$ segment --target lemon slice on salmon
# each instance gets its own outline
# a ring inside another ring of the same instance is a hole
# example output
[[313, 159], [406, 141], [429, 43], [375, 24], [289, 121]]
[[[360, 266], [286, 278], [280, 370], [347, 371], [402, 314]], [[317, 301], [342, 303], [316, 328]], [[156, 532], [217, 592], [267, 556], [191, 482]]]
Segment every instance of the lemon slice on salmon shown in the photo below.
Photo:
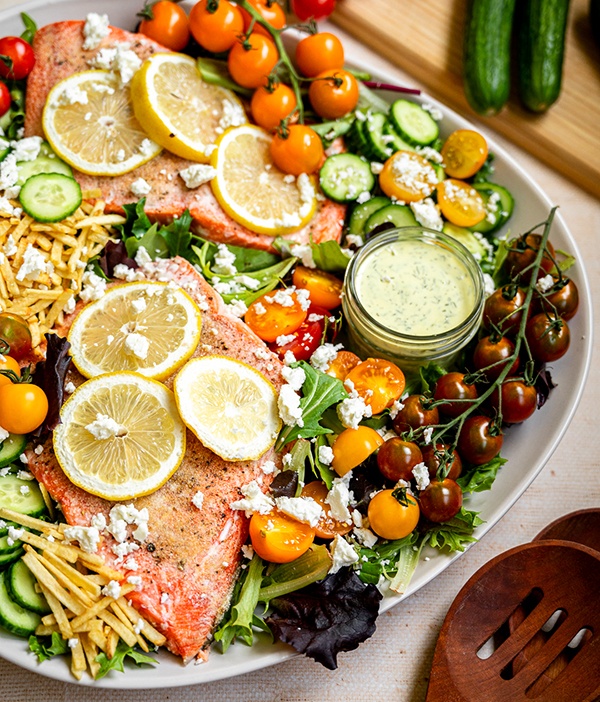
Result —
[[59, 464], [71, 482], [89, 492], [109, 500], [123, 500], [135, 498], [153, 492], [163, 485], [180, 465], [185, 453], [185, 427], [179, 417], [173, 393], [162, 384], [135, 373], [124, 372], [100, 376], [82, 384], [65, 403], [60, 412], [61, 422], [53, 433], [53, 446]]
[[304, 174], [296, 178], [280, 171], [273, 163], [269, 149], [272, 138], [268, 132], [256, 126], [246, 125], [227, 130], [217, 143], [217, 149], [213, 154], [211, 162], [217, 173], [211, 182], [214, 194], [224, 210], [236, 221], [255, 232], [274, 236], [294, 231], [303, 227], [310, 221], [316, 211], [316, 193], [313, 179]]
[[84, 308], [75, 319], [68, 336], [74, 364], [83, 376], [90, 378], [101, 374], [119, 371], [135, 371], [149, 378], [163, 379], [170, 375], [190, 357], [198, 345], [201, 329], [201, 312], [191, 297], [180, 288], [170, 284], [155, 282], [135, 282], [112, 287], [98, 300]]
[[187, 159], [208, 163], [213, 144], [227, 127], [247, 123], [247, 118], [243, 106], [232, 91], [203, 81], [197, 68], [195, 60], [188, 56], [176, 53], [157, 53], [148, 58], [134, 76], [131, 83], [131, 90], [135, 114], [142, 126], [155, 141], [173, 153]]
[[177, 374], [174, 384], [175, 397], [180, 414], [184, 422], [203, 444], [226, 461], [254, 460], [263, 455], [274, 443], [281, 427], [277, 404], [277, 393], [273, 385], [257, 370], [237, 360], [222, 356], [207, 356], [192, 359]]
[[49, 93], [43, 113], [43, 128], [47, 139], [58, 156], [81, 172], [92, 175], [118, 176], [135, 169], [156, 156], [162, 148], [149, 138], [140, 125], [133, 112], [129, 86], [121, 84], [119, 77], [109, 71], [93, 70], [73, 74], [56, 84]]

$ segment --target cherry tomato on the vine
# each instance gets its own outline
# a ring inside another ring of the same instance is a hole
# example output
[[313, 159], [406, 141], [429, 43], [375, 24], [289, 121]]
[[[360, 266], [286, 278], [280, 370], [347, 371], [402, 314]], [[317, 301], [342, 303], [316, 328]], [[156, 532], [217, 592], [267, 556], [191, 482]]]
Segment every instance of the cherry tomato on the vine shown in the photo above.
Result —
[[393, 404], [402, 395], [405, 385], [405, 376], [399, 367], [387, 360], [370, 358], [355, 366], [347, 375], [346, 381], [351, 381], [353, 387], [366, 404], [371, 407], [374, 416]]
[[234, 81], [245, 88], [257, 88], [262, 85], [266, 84], [269, 75], [277, 63], [279, 58], [277, 49], [273, 41], [268, 37], [254, 32], [248, 36], [239, 38], [233, 45], [228, 56], [228, 70]]
[[43, 390], [38, 386], [27, 383], [11, 383], [0, 385], [0, 426], [10, 433], [19, 434], [26, 434], [33, 431], [39, 427], [46, 417], [48, 410], [48, 400]]
[[0, 56], [5, 57], [0, 59], [0, 77], [10, 79], [21, 80], [29, 75], [35, 64], [35, 56], [31, 45], [20, 37], [8, 36], [0, 39]]
[[480, 194], [470, 184], [452, 178], [448, 178], [437, 185], [438, 204], [443, 215], [452, 223], [460, 227], [471, 227], [482, 221], [486, 214], [485, 204]]
[[392, 420], [395, 431], [400, 434], [408, 431], [412, 429], [414, 430], [439, 423], [439, 412], [437, 407], [425, 408], [426, 404], [432, 401], [420, 395], [411, 395], [402, 400], [403, 407]]
[[305, 553], [314, 541], [315, 529], [280, 512], [273, 511], [267, 514], [254, 513], [250, 521], [249, 531], [253, 548], [261, 558], [274, 563], [284, 563], [291, 562]]
[[0, 117], [4, 115], [10, 109], [11, 103], [11, 97], [10, 92], [8, 88], [4, 83], [0, 82]]
[[[9, 356], [0, 354], [0, 371], [11, 371], [16, 374], [17, 377], [20, 377], [20, 367], [17, 361], [13, 358]], [[0, 374], [0, 387], [11, 383], [12, 382], [9, 377], [2, 374]]]
[[408, 482], [413, 479], [413, 468], [423, 461], [421, 450], [417, 444], [411, 441], [406, 441], [398, 437], [394, 437], [387, 440], [380, 448], [377, 455], [377, 461], [379, 470], [385, 479], [395, 482], [403, 480]]
[[[396, 152], [384, 163], [384, 167], [379, 175], [379, 184], [385, 195], [407, 202], [414, 202], [419, 201], [430, 195], [439, 181], [435, 170], [429, 161], [416, 152], [402, 150]], [[406, 177], [406, 173], [410, 173], [410, 177]]]
[[342, 69], [326, 70], [318, 74], [311, 83], [309, 89], [309, 99], [313, 108], [318, 115], [326, 119], [336, 119], [343, 116], [355, 108], [359, 98], [358, 83], [352, 74]]
[[[504, 264], [504, 269], [511, 278], [520, 273], [523, 282], [529, 282], [531, 275], [529, 268], [534, 262], [539, 250], [542, 238], [539, 234], [527, 234], [511, 240], [509, 243], [509, 249]], [[546, 275], [554, 266], [555, 249], [549, 241], [546, 244], [546, 250], [542, 256], [538, 277]]]
[[[485, 336], [480, 339], [477, 344], [473, 353], [473, 365], [476, 370], [481, 370], [485, 369], [485, 375], [487, 380], [492, 381], [498, 377], [507, 365], [507, 360], [513, 355], [515, 348], [514, 343], [506, 337], [502, 337], [496, 338], [492, 336]], [[517, 357], [513, 362], [508, 374], [509, 376], [513, 375], [517, 372], [519, 365], [519, 358]]]
[[[282, 29], [286, 23], [286, 18], [285, 13], [281, 6], [274, 0], [248, 0], [249, 4], [255, 9], [266, 22], [276, 29]], [[244, 33], [248, 31], [253, 19], [248, 11], [240, 7], [244, 24]], [[257, 22], [255, 22], [252, 31], [266, 36], [270, 36], [269, 32]]]
[[357, 429], [348, 428], [338, 435], [332, 447], [333, 453], [333, 460], [331, 466], [339, 476], [343, 476], [366, 459], [383, 444], [383, 438], [373, 429], [364, 425], [360, 425]]
[[497, 387], [492, 394], [491, 399], [492, 404], [495, 409], [500, 410], [503, 422], [511, 424], [523, 422], [534, 414], [537, 407], [537, 392], [535, 387], [518, 380], [510, 380], [502, 384], [499, 393]]
[[328, 494], [328, 489], [324, 482], [320, 481], [313, 481], [305, 485], [301, 493], [301, 497], [309, 497], [315, 500], [323, 509], [323, 513], [315, 528], [315, 533], [317, 537], [325, 539], [333, 539], [337, 534], [342, 535], [349, 533], [354, 527], [353, 523], [340, 522], [331, 516], [331, 507], [325, 500]]
[[260, 126], [269, 131], [276, 129], [284, 119], [288, 117], [297, 106], [297, 101], [293, 90], [288, 86], [282, 83], [278, 83], [271, 88], [267, 86], [261, 86], [257, 88], [253, 94], [251, 101], [251, 110], [254, 121]]
[[526, 339], [533, 357], [540, 362], [547, 363], [555, 361], [562, 357], [568, 350], [570, 343], [570, 333], [568, 325], [562, 318], [544, 313], [540, 313], [531, 318], [528, 322], [526, 328]]
[[243, 19], [239, 8], [227, 0], [221, 0], [217, 3], [212, 0], [199, 0], [191, 9], [189, 19], [191, 34], [201, 46], [209, 51], [217, 53], [229, 50], [237, 40], [238, 36], [243, 33]]
[[558, 280], [544, 298], [540, 298], [538, 302], [541, 309], [558, 314], [563, 320], [569, 320], [576, 314], [579, 304], [579, 299], [578, 288], [572, 279], [564, 277], [560, 280]]
[[322, 32], [310, 35], [298, 42], [295, 55], [295, 61], [298, 68], [303, 75], [309, 77], [314, 77], [326, 71], [330, 72], [336, 69], [342, 69], [344, 65], [344, 50], [341, 41], [333, 34], [326, 32]]
[[430, 521], [438, 523], [448, 521], [454, 517], [460, 510], [462, 506], [463, 496], [462, 490], [458, 484], [450, 478], [440, 480], [434, 479], [419, 495], [419, 502], [422, 515]]
[[412, 532], [418, 523], [420, 511], [416, 498], [405, 490], [386, 489], [376, 494], [370, 502], [368, 508], [368, 516], [371, 529], [382, 538], [393, 540], [403, 538]]
[[140, 22], [139, 32], [151, 38], [174, 51], [180, 51], [188, 44], [190, 36], [189, 21], [185, 11], [178, 5], [170, 0], [159, 0], [142, 12], [144, 19]]
[[301, 124], [292, 124], [280, 133], [279, 130], [274, 136], [270, 146], [270, 154], [276, 166], [282, 171], [296, 176], [305, 173], [310, 174], [315, 172], [319, 167], [324, 157], [322, 141], [316, 132], [308, 126]]
[[316, 20], [327, 18], [333, 12], [335, 5], [335, 0], [291, 0], [291, 8], [294, 14], [303, 22], [312, 18]]
[[32, 341], [31, 332], [25, 319], [18, 315], [8, 312], [0, 313], [0, 338], [8, 344], [9, 348], [8, 354], [16, 360], [20, 361], [30, 353], [32, 348]]
[[430, 479], [433, 480], [436, 476], [441, 463], [444, 460], [448, 470], [446, 477], [455, 480], [461, 475], [462, 469], [462, 462], [458, 453], [455, 449], [450, 453], [450, 446], [446, 444], [438, 442], [435, 447], [431, 444], [421, 448], [423, 460], [429, 471]]
[[497, 290], [487, 298], [484, 305], [483, 320], [484, 326], [488, 329], [497, 328], [505, 334], [516, 334], [521, 323], [522, 317], [522, 308], [525, 302], [526, 294], [522, 289], [511, 284]]
[[307, 361], [321, 344], [325, 325], [325, 316], [329, 314], [327, 310], [311, 305], [308, 311], [306, 320], [292, 333], [294, 339], [282, 345], [270, 344], [271, 350], [278, 354], [283, 361], [287, 352], [291, 352], [297, 361]]
[[474, 384], [469, 384], [465, 383], [465, 374], [458, 372], [451, 372], [443, 375], [436, 382], [434, 397], [435, 400], [446, 400], [450, 401], [439, 405], [438, 408], [440, 412], [449, 417], [457, 417], [471, 406], [473, 400], [477, 398], [477, 390]]
[[297, 265], [293, 274], [293, 284], [298, 288], [308, 289], [310, 293], [310, 298], [313, 303], [324, 308], [331, 310], [339, 306], [341, 302], [342, 281], [334, 275], [315, 268], [309, 268]]
[[[250, 305], [244, 317], [246, 323], [263, 341], [274, 342], [282, 335], [288, 335], [296, 331], [305, 320], [307, 316], [307, 311], [297, 296], [295, 292], [287, 293], [277, 290], [263, 295]], [[286, 299], [281, 298], [286, 304], [279, 301], [277, 295], [285, 295]], [[288, 305], [288, 298], [293, 304]]]
[[444, 167], [447, 175], [453, 178], [464, 179], [474, 175], [484, 164], [488, 154], [488, 148], [486, 140], [480, 133], [473, 130], [461, 129], [451, 133], [442, 146], [441, 153], [443, 157]]
[[461, 458], [475, 465], [481, 465], [488, 462], [500, 453], [503, 442], [503, 435], [500, 429], [491, 418], [481, 415], [467, 417], [460, 433], [457, 447]]
[[343, 350], [338, 351], [336, 358], [331, 362], [326, 372], [329, 375], [337, 378], [343, 381], [352, 369], [361, 362], [359, 357], [355, 354], [349, 351], [341, 349]]

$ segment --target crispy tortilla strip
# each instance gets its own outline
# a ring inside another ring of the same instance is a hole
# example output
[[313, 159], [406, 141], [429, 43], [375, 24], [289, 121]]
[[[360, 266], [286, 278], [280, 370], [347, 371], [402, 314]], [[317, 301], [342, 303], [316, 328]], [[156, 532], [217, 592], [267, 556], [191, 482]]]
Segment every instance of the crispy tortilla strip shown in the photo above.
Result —
[[[78, 628], [83, 623], [90, 619], [100, 615], [100, 613], [110, 606], [116, 600], [110, 596], [106, 596], [91, 605], [89, 609], [78, 614], [80, 615], [73, 620], [72, 625], [74, 628]], [[128, 582], [121, 587], [121, 594], [124, 595], [136, 588]]]
[[134, 635], [138, 644], [145, 652], [149, 652], [149, 649], [145, 641], [140, 634], [136, 632], [133, 625], [128, 618], [120, 608], [116, 600], [115, 602], [111, 603], [110, 607], [112, 611], [127, 629], [131, 631]]
[[[12, 521], [22, 526], [42, 532], [51, 536], [56, 539], [62, 540], [64, 535], [57, 529], [57, 525], [26, 515], [4, 508], [0, 508], [0, 519]], [[43, 485], [41, 482], [40, 487]]]
[[55, 556], [52, 552], [44, 551], [43, 554], [47, 561], [61, 571], [66, 578], [68, 578], [77, 586], [88, 593], [94, 599], [101, 597], [101, 587], [92, 581], [87, 577], [71, 566], [63, 560]]
[[[58, 583], [57, 579], [49, 571], [41, 561], [39, 556], [34, 550], [29, 548], [23, 557], [23, 560], [37, 579], [44, 590], [48, 590], [63, 606], [77, 614], [81, 614], [86, 609], [74, 596]], [[57, 617], [57, 622], [60, 627], [60, 622]], [[53, 613], [56, 614], [53, 609]]]
[[95, 628], [91, 628], [87, 633], [89, 638], [98, 648], [104, 652], [106, 652], [108, 643], [107, 641], [107, 637], [102, 628], [99, 629]]
[[[78, 634], [74, 633], [73, 637], [69, 640], [69, 646], [72, 656], [72, 670], [80, 671], [84, 671], [87, 669], [87, 665], [82, 644]], [[78, 642], [74, 645], [71, 645], [74, 639]]]
[[156, 629], [132, 606], [129, 603], [125, 597], [120, 597], [117, 601], [119, 606], [135, 626], [141, 620], [143, 623], [143, 627], [141, 633], [152, 643], [157, 646], [163, 646], [166, 642], [166, 638]]
[[83, 634], [81, 637], [81, 641], [90, 671], [92, 677], [95, 678], [100, 669], [100, 664], [95, 660], [98, 654], [98, 648], [94, 641], [93, 642], [87, 634]]
[[41, 583], [40, 584], [44, 595], [52, 611], [57, 625], [63, 638], [67, 639], [71, 637], [73, 633], [65, 611], [60, 602], [54, 595], [51, 590], [47, 588]]
[[103, 609], [97, 616], [110, 626], [113, 631], [117, 633], [117, 642], [119, 637], [124, 640], [128, 646], [134, 646], [137, 642], [135, 634], [122, 624], [118, 618], [113, 614]]
[[106, 654], [109, 659], [112, 659], [115, 653], [119, 640], [119, 634], [114, 629], [110, 629], [107, 637]]
[[49, 541], [46, 538], [38, 536], [30, 532], [25, 531], [20, 538], [21, 541], [33, 547], [38, 548], [41, 550], [48, 550], [63, 558], [71, 563], [75, 563], [78, 559], [79, 555], [74, 547], [65, 544], [61, 542]]

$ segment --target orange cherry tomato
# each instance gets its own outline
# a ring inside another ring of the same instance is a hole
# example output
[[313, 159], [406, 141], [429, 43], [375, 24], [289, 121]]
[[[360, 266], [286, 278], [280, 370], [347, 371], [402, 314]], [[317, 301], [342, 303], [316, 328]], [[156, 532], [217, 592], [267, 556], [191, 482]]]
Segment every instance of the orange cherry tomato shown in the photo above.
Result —
[[400, 491], [388, 489], [377, 493], [369, 503], [368, 516], [371, 529], [382, 538], [393, 540], [403, 538], [412, 532], [419, 521], [420, 509], [415, 497], [404, 490]]
[[250, 305], [244, 317], [246, 323], [263, 341], [274, 342], [280, 336], [291, 334], [298, 329], [307, 317], [307, 311], [301, 303], [295, 292], [286, 293], [282, 290], [277, 290], [263, 295]]
[[329, 310], [336, 308], [341, 304], [342, 281], [333, 275], [318, 269], [313, 269], [302, 266], [296, 266], [293, 275], [293, 283], [296, 287], [309, 290], [311, 302], [316, 305]]
[[358, 84], [353, 75], [342, 69], [324, 71], [318, 74], [311, 83], [309, 89], [309, 99], [315, 111], [320, 116], [327, 119], [336, 119], [345, 115], [356, 107], [359, 95]]
[[188, 43], [190, 37], [189, 20], [184, 10], [178, 5], [170, 0], [161, 0], [144, 8], [143, 14], [144, 18], [141, 22], [138, 31], [174, 51], [181, 51]]
[[[286, 18], [285, 13], [281, 6], [274, 0], [248, 0], [248, 2], [261, 16], [266, 22], [276, 29], [282, 29], [286, 23]], [[253, 18], [244, 8], [239, 8], [242, 14], [244, 25], [244, 32], [247, 33], [250, 27]], [[257, 22], [255, 22], [252, 31], [270, 37], [269, 31]]]
[[10, 433], [17, 434], [26, 434], [35, 430], [45, 420], [48, 410], [48, 400], [43, 390], [38, 386], [27, 383], [8, 383], [0, 386], [0, 426]]
[[446, 179], [438, 184], [437, 188], [438, 204], [443, 215], [452, 223], [461, 227], [470, 227], [482, 221], [486, 214], [485, 204], [480, 194], [470, 184], [454, 179]]
[[366, 459], [384, 443], [383, 438], [373, 429], [364, 425], [359, 425], [357, 429], [348, 428], [338, 435], [332, 447], [333, 453], [333, 460], [331, 466], [339, 476], [343, 476]]
[[315, 532], [313, 528], [282, 513], [275, 510], [267, 514], [254, 513], [250, 521], [249, 531], [253, 548], [261, 558], [274, 563], [284, 563], [291, 562], [305, 553], [314, 541]]
[[343, 381], [354, 367], [360, 363], [360, 358], [355, 354], [346, 350], [340, 350], [334, 360], [330, 364], [326, 373]]
[[365, 403], [371, 407], [373, 414], [377, 414], [393, 404], [393, 402], [399, 399], [405, 389], [405, 377], [401, 369], [391, 362], [386, 360], [369, 358], [355, 366], [346, 376], [346, 380], [352, 382], [355, 390]]
[[252, 33], [246, 38], [239, 39], [233, 44], [228, 57], [228, 70], [234, 81], [244, 88], [257, 88], [266, 83], [268, 77], [278, 61], [279, 57], [274, 42], [269, 38], [260, 34]]
[[460, 129], [450, 134], [441, 149], [445, 171], [449, 177], [461, 179], [468, 178], [476, 173], [484, 164], [488, 154], [488, 146], [484, 137], [479, 133], [473, 130]]
[[228, 0], [220, 0], [217, 7], [213, 10], [216, 3], [212, 0], [199, 0], [192, 8], [189, 19], [191, 33], [195, 39], [201, 46], [209, 51], [217, 53], [229, 50], [243, 31], [243, 20], [240, 10]]
[[333, 34], [326, 32], [321, 32], [310, 35], [298, 42], [295, 55], [295, 61], [298, 68], [303, 75], [309, 77], [314, 77], [326, 71], [330, 72], [336, 69], [342, 69], [344, 65], [344, 50], [341, 41]]
[[348, 523], [340, 522], [332, 517], [330, 505], [324, 501], [328, 494], [328, 489], [325, 483], [321, 481], [314, 481], [305, 485], [300, 496], [313, 498], [323, 509], [323, 514], [319, 520], [315, 528], [315, 535], [320, 538], [327, 539], [333, 539], [337, 534], [344, 535], [350, 532], [353, 528], [353, 523]]
[[258, 87], [253, 94], [251, 101], [251, 110], [254, 121], [263, 128], [269, 131], [276, 129], [284, 119], [288, 117], [297, 106], [297, 101], [293, 90], [285, 84], [279, 83], [274, 86], [270, 89], [266, 86]]
[[322, 142], [317, 133], [309, 127], [302, 124], [292, 124], [282, 133], [276, 133], [270, 145], [270, 154], [276, 166], [282, 171], [293, 175], [308, 174], [314, 173], [319, 167], [324, 158], [324, 152]]
[[[6, 355], [0, 355], [0, 371], [11, 371], [15, 373], [20, 378], [20, 367], [17, 361], [11, 357]], [[9, 377], [8, 377], [0, 373], [0, 387], [12, 383]]]
[[419, 201], [430, 195], [438, 182], [437, 174], [430, 162], [416, 152], [408, 151], [398, 151], [387, 160], [379, 176], [379, 184], [384, 193], [389, 197], [393, 197], [404, 202], [414, 202]]

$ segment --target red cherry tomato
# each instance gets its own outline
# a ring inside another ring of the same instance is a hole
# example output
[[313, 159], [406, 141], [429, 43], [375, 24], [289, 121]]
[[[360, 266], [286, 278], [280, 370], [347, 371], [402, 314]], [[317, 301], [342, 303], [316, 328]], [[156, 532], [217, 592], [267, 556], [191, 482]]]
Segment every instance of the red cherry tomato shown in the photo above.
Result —
[[0, 77], [9, 79], [20, 80], [28, 76], [32, 69], [35, 63], [35, 56], [31, 45], [19, 37], [10, 36], [0, 39], [0, 55], [7, 59], [0, 59]]
[[26, 320], [18, 315], [8, 312], [0, 313], [0, 338], [8, 344], [9, 348], [9, 355], [16, 360], [19, 361], [26, 357], [31, 351], [32, 347], [32, 339], [30, 330]]
[[359, 95], [358, 83], [352, 74], [341, 69], [324, 71], [316, 76], [309, 88], [309, 101], [319, 116], [328, 119], [336, 119], [345, 115], [356, 107]]
[[336, 69], [342, 69], [344, 65], [344, 51], [342, 43], [335, 35], [327, 32], [322, 32], [310, 35], [300, 41], [296, 47], [295, 60], [297, 66], [301, 73], [308, 77], [314, 77], [325, 71], [332, 71]]
[[282, 171], [296, 176], [305, 173], [310, 174], [315, 172], [319, 167], [324, 157], [323, 145], [319, 136], [313, 129], [302, 124], [294, 124], [287, 127], [284, 133], [276, 133], [270, 145], [270, 154], [276, 166]]
[[170, 0], [159, 0], [148, 8], [151, 16], [142, 20], [139, 28], [139, 32], [151, 38], [174, 51], [181, 51], [188, 43], [190, 36], [189, 21], [185, 12], [181, 7]]
[[291, 8], [294, 14], [303, 22], [312, 18], [316, 20], [324, 19], [332, 13], [335, 7], [335, 0], [291, 0]]
[[270, 344], [271, 350], [278, 354], [282, 360], [285, 358], [286, 353], [291, 351], [297, 361], [308, 360], [320, 345], [322, 339], [325, 326], [325, 317], [329, 315], [327, 310], [311, 305], [306, 319], [295, 331], [291, 333], [295, 338], [291, 341], [282, 345]]
[[488, 297], [484, 305], [483, 320], [484, 326], [488, 329], [495, 327], [500, 330], [505, 334], [513, 335], [518, 331], [522, 316], [522, 307], [525, 301], [526, 295], [523, 290], [512, 285], [508, 285], [497, 290]]
[[[539, 250], [542, 237], [538, 234], [528, 234], [512, 240], [509, 243], [509, 250], [504, 263], [504, 267], [508, 275], [512, 278], [517, 274], [521, 274], [521, 277], [524, 282], [528, 282], [532, 276], [529, 267], [533, 264]], [[546, 250], [542, 257], [538, 277], [546, 275], [554, 266], [554, 262], [555, 250], [551, 243], [547, 241], [546, 246]]]
[[498, 388], [492, 393], [491, 400], [493, 407], [501, 412], [503, 421], [510, 424], [523, 422], [534, 414], [537, 407], [537, 392], [534, 386], [525, 384], [521, 381], [516, 380], [512, 380], [503, 383], [499, 394]]
[[243, 31], [243, 19], [238, 7], [226, 0], [221, 0], [214, 12], [209, 11], [209, 0], [199, 0], [192, 8], [189, 18], [191, 32], [196, 41], [204, 48], [209, 51], [217, 53], [229, 50]]
[[269, 131], [276, 129], [284, 119], [290, 115], [297, 105], [297, 101], [293, 90], [288, 86], [284, 84], [276, 84], [271, 90], [266, 86], [258, 87], [253, 94], [251, 101], [251, 109], [253, 118], [256, 124]]
[[241, 86], [248, 88], [257, 88], [265, 84], [269, 75], [277, 63], [279, 57], [277, 49], [273, 41], [268, 37], [254, 32], [247, 37], [243, 37], [234, 43], [229, 53], [228, 60], [228, 69], [234, 81]]
[[395, 482], [403, 480], [408, 482], [413, 479], [413, 468], [424, 460], [420, 448], [416, 443], [404, 440], [399, 437], [394, 437], [387, 440], [380, 448], [377, 454], [377, 461], [379, 470], [385, 479]]
[[503, 442], [503, 435], [490, 418], [482, 415], [475, 415], [467, 418], [460, 432], [457, 448], [461, 457], [472, 464], [481, 465], [488, 462], [500, 453]]
[[0, 117], [4, 115], [10, 109], [11, 103], [11, 97], [10, 92], [8, 88], [4, 83], [0, 82]]
[[[498, 340], [491, 336], [485, 336], [480, 339], [475, 348], [473, 355], [473, 364], [476, 370], [481, 370], [485, 369], [485, 375], [487, 380], [492, 381], [498, 377], [507, 365], [506, 360], [511, 357], [515, 350], [514, 343], [506, 337], [500, 337]], [[519, 365], [518, 356], [514, 361], [508, 374], [509, 376], [513, 375], [517, 372]]]
[[533, 357], [540, 362], [547, 363], [555, 361], [562, 357], [568, 350], [570, 343], [570, 332], [567, 323], [560, 318], [546, 313], [541, 313], [529, 319], [526, 329], [526, 338]]
[[419, 495], [419, 500], [421, 512], [426, 519], [437, 523], [449, 521], [459, 512], [462, 506], [463, 496], [462, 490], [458, 484], [452, 479], [447, 478], [441, 481], [433, 480]]
[[437, 476], [437, 472], [442, 461], [449, 462], [449, 467], [446, 477], [455, 480], [461, 475], [462, 469], [462, 461], [457, 451], [454, 449], [450, 455], [450, 446], [443, 443], [436, 443], [435, 447], [431, 444], [421, 448], [424, 463], [428, 468], [431, 481]]
[[579, 299], [578, 288], [572, 279], [563, 277], [560, 281], [557, 280], [546, 296], [538, 301], [539, 307], [543, 310], [557, 314], [564, 320], [569, 320], [576, 314], [579, 304]]
[[[286, 23], [286, 18], [285, 13], [281, 6], [274, 0], [248, 0], [248, 2], [260, 15], [266, 22], [276, 29], [282, 29]], [[240, 7], [244, 24], [244, 32], [247, 33], [253, 19], [248, 11]], [[252, 31], [270, 37], [268, 30], [255, 21]]]
[[393, 420], [393, 425], [396, 432], [400, 434], [407, 431], [414, 430], [439, 423], [439, 413], [437, 407], [433, 407], [427, 409], [423, 406], [428, 402], [425, 397], [418, 395], [411, 395], [402, 400], [403, 407], [398, 413]]
[[449, 417], [457, 417], [470, 407], [471, 403], [468, 401], [477, 399], [477, 391], [475, 385], [469, 385], [464, 382], [465, 374], [457, 372], [450, 372], [440, 377], [436, 383], [434, 395], [435, 400], [447, 400], [451, 401], [439, 405], [439, 411]]

